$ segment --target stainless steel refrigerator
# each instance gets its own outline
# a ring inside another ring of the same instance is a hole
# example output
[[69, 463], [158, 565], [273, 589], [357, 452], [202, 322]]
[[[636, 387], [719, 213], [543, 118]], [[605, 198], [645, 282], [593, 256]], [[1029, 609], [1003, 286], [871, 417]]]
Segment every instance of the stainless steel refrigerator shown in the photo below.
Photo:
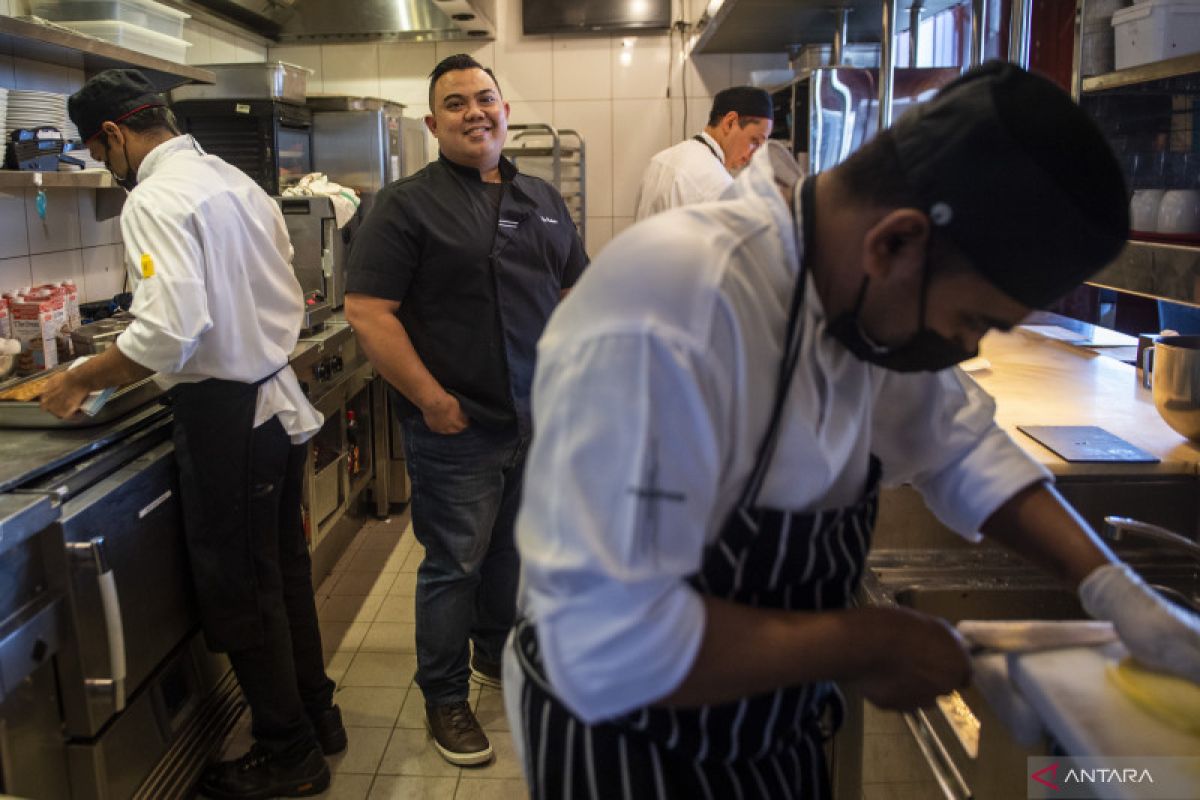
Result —
[[313, 113], [313, 168], [328, 175], [332, 181], [357, 190], [362, 197], [364, 214], [369, 211], [375, 194], [387, 184], [420, 170], [427, 164], [426, 131], [422, 120], [403, 116], [404, 105], [376, 98], [341, 96], [309, 96], [307, 103]]

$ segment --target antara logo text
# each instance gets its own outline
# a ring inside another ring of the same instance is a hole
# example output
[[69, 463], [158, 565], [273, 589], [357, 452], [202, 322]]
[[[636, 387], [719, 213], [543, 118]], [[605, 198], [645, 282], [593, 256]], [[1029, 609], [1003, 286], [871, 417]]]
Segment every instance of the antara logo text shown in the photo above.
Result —
[[[1062, 784], [1124, 784], [1155, 783], [1150, 770], [1129, 768], [1122, 769], [1104, 768], [1087, 769], [1077, 768], [1069, 768], [1061, 780]], [[1058, 771], [1060, 765], [1056, 762], [1048, 766], [1035, 771], [1029, 777], [1034, 781], [1055, 791], [1061, 791], [1063, 786], [1059, 784]]]

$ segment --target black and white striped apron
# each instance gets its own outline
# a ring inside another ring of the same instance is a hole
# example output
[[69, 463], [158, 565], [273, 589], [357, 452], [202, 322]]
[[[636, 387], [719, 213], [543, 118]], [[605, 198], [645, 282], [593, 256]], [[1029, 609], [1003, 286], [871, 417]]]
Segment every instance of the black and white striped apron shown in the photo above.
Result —
[[[686, 708], [647, 707], [610, 721], [589, 725], [579, 720], [556, 698], [545, 676], [533, 624], [521, 620], [515, 634], [516, 654], [526, 679], [520, 696], [526, 772], [534, 800], [554, 798], [720, 800], [827, 798], [831, 790], [822, 745], [841, 722], [844, 704], [837, 686], [827, 682], [792, 686], [721, 705]], [[842, 508], [797, 514], [756, 504], [777, 439], [785, 396], [799, 355], [800, 319], [805, 280], [801, 269], [789, 314], [785, 352], [771, 417], [753, 469], [740, 500], [715, 541], [706, 548], [700, 571], [689, 580], [700, 593], [756, 607], [805, 611], [841, 609], [850, 603], [865, 564], [877, 507], [879, 463], [872, 457], [868, 480], [858, 503]], [[804, 185], [805, 239], [811, 243], [812, 180]]]

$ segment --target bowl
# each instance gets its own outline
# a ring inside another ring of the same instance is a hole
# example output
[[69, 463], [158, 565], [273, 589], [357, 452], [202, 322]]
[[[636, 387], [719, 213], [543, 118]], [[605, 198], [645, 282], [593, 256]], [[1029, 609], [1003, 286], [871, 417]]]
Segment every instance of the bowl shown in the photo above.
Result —
[[1153, 348], [1153, 397], [1156, 409], [1171, 428], [1193, 442], [1200, 443], [1200, 335], [1161, 337]]

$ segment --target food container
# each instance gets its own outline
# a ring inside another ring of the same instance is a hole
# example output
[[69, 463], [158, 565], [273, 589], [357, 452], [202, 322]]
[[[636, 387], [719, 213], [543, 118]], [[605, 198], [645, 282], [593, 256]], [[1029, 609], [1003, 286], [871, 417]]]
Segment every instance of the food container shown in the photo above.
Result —
[[191, 46], [186, 40], [162, 34], [146, 28], [119, 21], [102, 20], [100, 21], [65, 21], [59, 24], [79, 32], [146, 55], [182, 64], [186, 61], [187, 48]]
[[215, 76], [215, 84], [190, 84], [178, 87], [171, 92], [172, 101], [199, 99], [268, 99], [300, 104], [305, 104], [308, 75], [313, 71], [303, 67], [279, 61], [261, 63], [245, 63], [205, 65], [205, 69], [212, 71]]
[[191, 15], [150, 0], [31, 0], [31, 10], [34, 15], [70, 26], [79, 21], [119, 21], [143, 28], [175, 38], [182, 38], [184, 23]]
[[1194, 53], [1200, 51], [1200, 3], [1175, 0], [1146, 0], [1113, 13], [1111, 22], [1114, 32], [1116, 69], [1122, 69]]

